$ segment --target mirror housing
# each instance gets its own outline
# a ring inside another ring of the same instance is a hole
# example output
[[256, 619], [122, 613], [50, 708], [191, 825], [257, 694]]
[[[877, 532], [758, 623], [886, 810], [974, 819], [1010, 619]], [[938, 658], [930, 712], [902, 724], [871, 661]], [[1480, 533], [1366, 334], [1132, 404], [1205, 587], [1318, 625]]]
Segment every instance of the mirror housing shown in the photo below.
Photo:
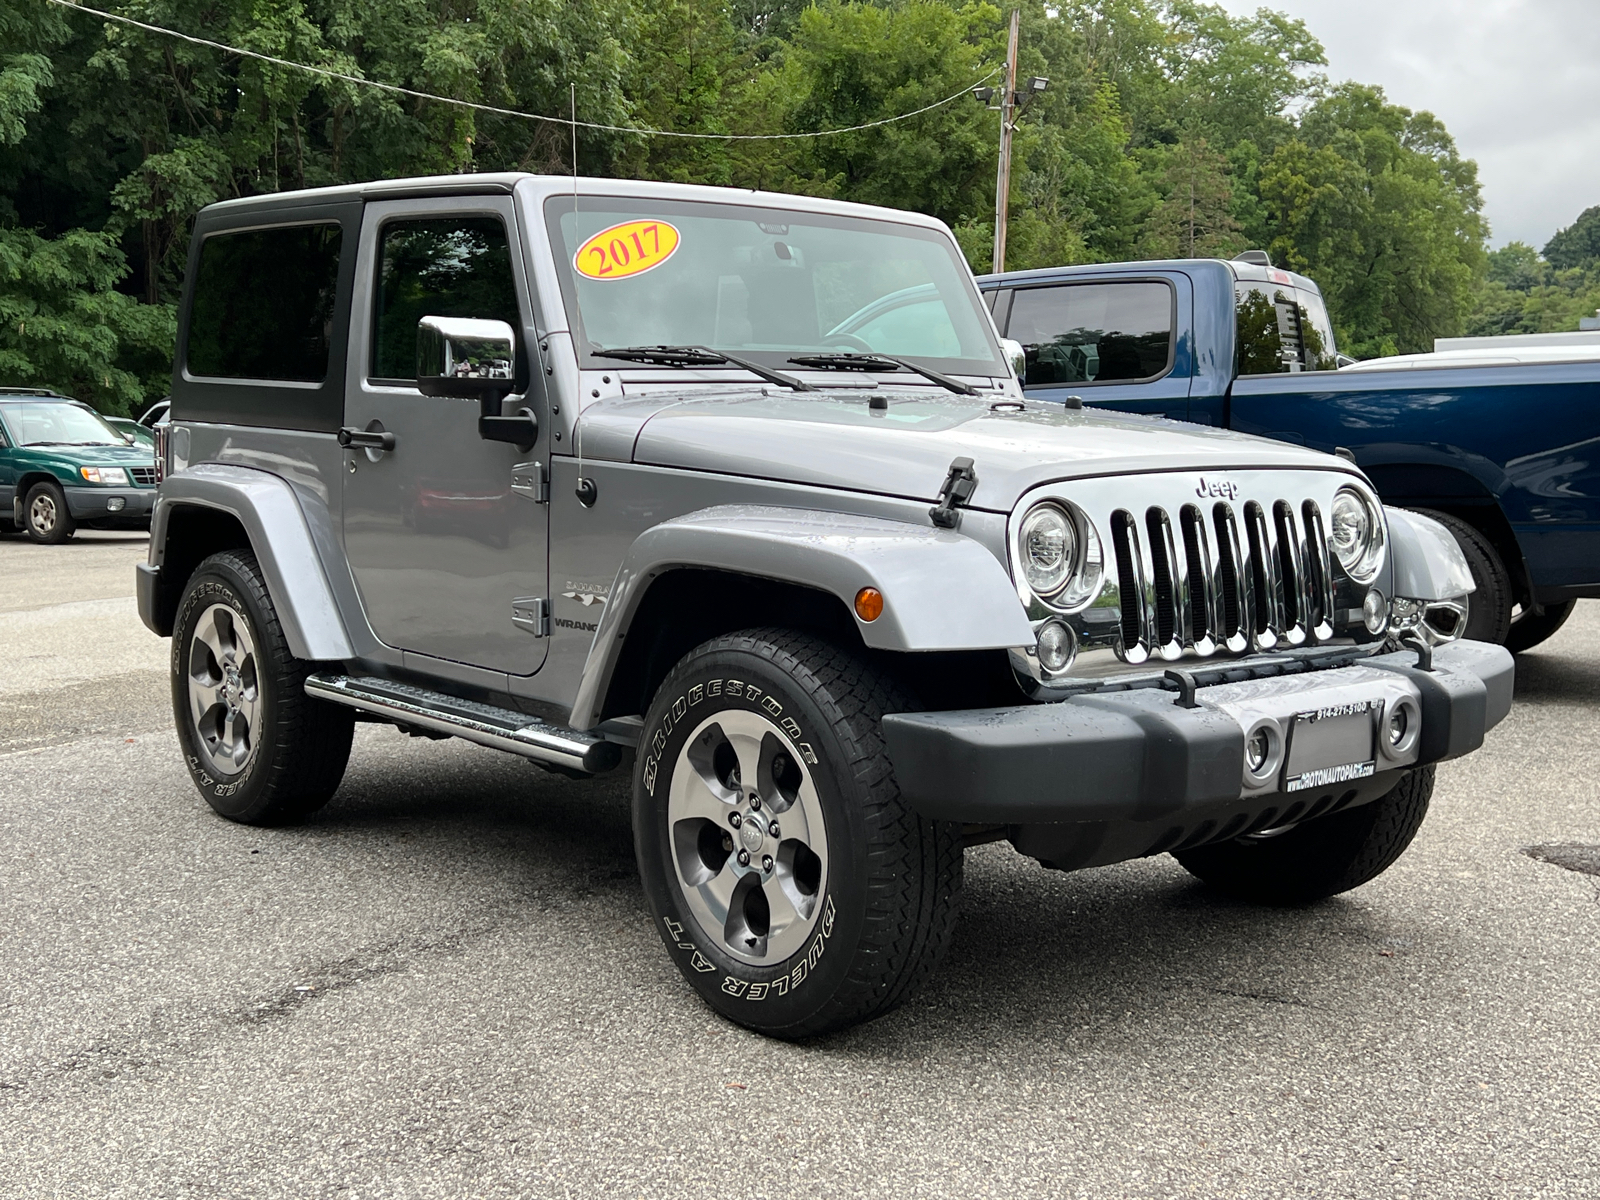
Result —
[[1013, 373], [1020, 383], [1024, 378], [1026, 371], [1026, 354], [1023, 345], [1015, 340], [1003, 337], [999, 339], [1000, 347], [1006, 359], [1011, 365]]
[[510, 442], [526, 450], [537, 441], [538, 425], [531, 411], [523, 407], [516, 416], [501, 416], [501, 401], [515, 389], [515, 330], [503, 321], [428, 315], [420, 318], [417, 328], [417, 388], [424, 396], [475, 399], [480, 402], [479, 433], [483, 439]]

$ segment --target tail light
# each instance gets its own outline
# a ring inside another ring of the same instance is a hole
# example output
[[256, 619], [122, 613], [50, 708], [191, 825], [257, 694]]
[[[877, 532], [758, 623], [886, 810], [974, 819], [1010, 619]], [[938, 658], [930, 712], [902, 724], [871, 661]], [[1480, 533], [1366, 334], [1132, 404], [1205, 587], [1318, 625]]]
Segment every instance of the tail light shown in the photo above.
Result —
[[169, 457], [170, 451], [170, 424], [161, 421], [153, 427], [155, 459], [155, 476], [158, 487], [162, 482], [170, 469]]

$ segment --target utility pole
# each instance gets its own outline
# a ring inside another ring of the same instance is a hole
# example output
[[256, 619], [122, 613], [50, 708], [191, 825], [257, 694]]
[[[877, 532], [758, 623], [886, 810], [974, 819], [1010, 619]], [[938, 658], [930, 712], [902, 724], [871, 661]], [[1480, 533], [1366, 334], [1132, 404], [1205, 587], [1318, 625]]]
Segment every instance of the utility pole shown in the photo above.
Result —
[[1000, 107], [1001, 123], [1000, 145], [997, 178], [993, 257], [993, 271], [997, 273], [1004, 271], [1005, 263], [1011, 159], [1011, 148], [1017, 104], [1016, 82], [1020, 20], [1020, 9], [1013, 9], [1010, 20], [1005, 77]]

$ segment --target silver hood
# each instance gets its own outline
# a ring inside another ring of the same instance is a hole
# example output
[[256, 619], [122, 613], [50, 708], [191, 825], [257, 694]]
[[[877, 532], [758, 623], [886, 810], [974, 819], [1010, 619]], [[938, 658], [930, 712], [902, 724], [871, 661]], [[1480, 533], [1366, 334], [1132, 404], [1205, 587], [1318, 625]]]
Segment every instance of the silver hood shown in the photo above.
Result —
[[970, 397], [884, 389], [888, 409], [870, 410], [870, 392], [832, 391], [795, 395], [751, 388], [708, 393], [661, 393], [596, 402], [585, 410], [581, 424], [583, 453], [591, 457], [935, 501], [953, 458], [972, 457], [979, 483], [968, 506], [1007, 513], [1028, 489], [1057, 480], [1166, 471], [1219, 472], [1232, 469], [1294, 469], [1358, 473], [1337, 457], [1271, 440], [1157, 418], [1032, 402], [1022, 405], [1008, 397]]

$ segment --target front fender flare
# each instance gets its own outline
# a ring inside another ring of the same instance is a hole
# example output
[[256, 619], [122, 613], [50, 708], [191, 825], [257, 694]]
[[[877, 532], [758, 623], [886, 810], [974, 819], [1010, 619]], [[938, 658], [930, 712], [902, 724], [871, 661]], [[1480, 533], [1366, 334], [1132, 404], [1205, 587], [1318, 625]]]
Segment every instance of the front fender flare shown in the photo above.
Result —
[[1031, 645], [1035, 637], [1014, 586], [1000, 562], [978, 542], [957, 533], [880, 518], [763, 506], [720, 506], [694, 512], [650, 528], [636, 539], [621, 566], [597, 628], [574, 701], [571, 724], [583, 730], [596, 724], [627, 631], [652, 580], [669, 570], [682, 567], [721, 570], [808, 586], [836, 595], [853, 615], [855, 594], [863, 587], [876, 587], [886, 598], [882, 615], [872, 622], [856, 621], [864, 643], [875, 649], [914, 652], [1002, 649]]
[[351, 642], [316, 550], [306, 517], [291, 485], [281, 477], [256, 468], [231, 464], [205, 463], [174, 473], [163, 482], [151, 522], [152, 563], [158, 565], [165, 556], [169, 521], [174, 511], [187, 505], [222, 511], [235, 517], [243, 528], [264, 575], [270, 595], [290, 649], [297, 658], [313, 661], [342, 661], [355, 657]]
[[1423, 601], [1458, 600], [1475, 589], [1469, 566], [1455, 539], [1443, 525], [1428, 516], [1408, 510], [1385, 506], [1390, 543], [1391, 581], [1394, 596]]

